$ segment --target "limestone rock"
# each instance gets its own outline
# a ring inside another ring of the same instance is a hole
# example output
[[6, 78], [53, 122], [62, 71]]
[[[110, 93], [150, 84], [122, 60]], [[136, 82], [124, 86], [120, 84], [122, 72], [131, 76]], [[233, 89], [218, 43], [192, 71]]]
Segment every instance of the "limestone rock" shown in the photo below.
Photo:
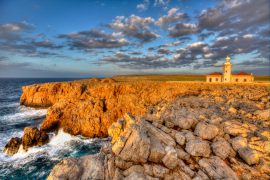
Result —
[[153, 174], [154, 176], [159, 178], [163, 178], [165, 175], [166, 174], [169, 172], [169, 169], [168, 169], [163, 166], [156, 164], [154, 165], [153, 166]]
[[153, 176], [153, 166], [149, 164], [145, 164], [143, 165], [145, 174], [150, 175], [148, 176]]
[[228, 156], [234, 152], [230, 144], [224, 139], [220, 139], [218, 140], [214, 142], [213, 142], [211, 146], [214, 153], [214, 154], [222, 159], [226, 159]]
[[174, 169], [178, 164], [177, 152], [176, 151], [173, 147], [169, 146], [166, 146], [165, 148], [166, 154], [162, 160], [163, 164], [168, 168], [170, 169]]
[[183, 169], [183, 172], [191, 177], [193, 177], [195, 173], [195, 172], [190, 169], [190, 167], [185, 164], [184, 161], [180, 160], [177, 162], [179, 162], [179, 166], [181, 169], [182, 171]]
[[129, 161], [129, 162], [122, 160], [120, 157], [116, 156], [115, 159], [115, 165], [119, 168], [123, 170], [125, 170], [129, 168], [133, 165], [133, 162]]
[[211, 152], [210, 146], [208, 142], [206, 141], [201, 140], [197, 139], [193, 140], [190, 140], [186, 145], [185, 149], [190, 155], [195, 156], [209, 157], [209, 156]]
[[175, 135], [176, 142], [180, 145], [184, 145], [185, 143], [185, 137], [183, 133], [177, 132]]
[[119, 119], [118, 121], [112, 124], [108, 130], [108, 133], [111, 138], [112, 136], [112, 144], [114, 144], [116, 142], [120, 135], [124, 130], [125, 121], [123, 119]]
[[203, 122], [199, 122], [201, 123], [198, 123], [195, 129], [194, 134], [202, 138], [203, 139], [210, 140], [217, 136], [218, 132], [219, 132], [219, 128], [217, 126]]
[[224, 132], [230, 135], [235, 136], [241, 135], [242, 137], [246, 137], [248, 132], [250, 131], [245, 127], [243, 127], [243, 126], [240, 122], [234, 121], [227, 121], [223, 123], [224, 127], [224, 129], [223, 127]]
[[222, 160], [218, 157], [216, 156], [212, 156], [209, 158], [203, 158], [200, 160], [199, 161], [199, 165], [203, 170], [203, 171], [207, 173], [208, 176], [212, 179], [227, 179], [238, 180], [238, 178], [233, 170]]
[[126, 180], [145, 180], [146, 178], [146, 176], [142, 173], [134, 172], [132, 173], [128, 176], [125, 178], [123, 179]]
[[255, 151], [257, 150], [254, 150], [248, 147], [243, 147], [245, 148], [240, 148], [238, 151], [238, 152], [240, 156], [246, 163], [250, 165], [257, 164], [259, 161], [259, 154]]
[[142, 121], [142, 126], [146, 128], [150, 134], [152, 134], [154, 136], [163, 143], [169, 146], [175, 146], [176, 144], [176, 143], [172, 137], [161, 130], [157, 128], [151, 124], [145, 121]]
[[118, 168], [115, 170], [115, 174], [114, 175], [113, 180], [120, 180], [124, 179], [124, 177], [121, 170]]
[[147, 162], [148, 157], [150, 153], [150, 139], [145, 131], [139, 127], [134, 127], [132, 130], [131, 134], [127, 140], [123, 148], [119, 154], [118, 154], [120, 158], [126, 161], [132, 161], [135, 163], [143, 163]]
[[11, 138], [7, 144], [5, 145], [4, 150], [5, 153], [11, 156], [17, 153], [20, 147], [21, 143], [21, 139], [17, 137], [13, 137], [15, 138]]
[[176, 150], [178, 158], [181, 159], [186, 160], [186, 161], [190, 159], [190, 155], [186, 152], [180, 147], [178, 147], [180, 146], [176, 147]]
[[159, 163], [160, 163], [165, 155], [165, 149], [161, 143], [155, 136], [151, 135], [150, 138], [150, 154], [148, 160], [152, 162]]
[[24, 129], [24, 133], [22, 139], [23, 148], [26, 150], [30, 147], [35, 146], [40, 146], [45, 144], [49, 141], [49, 137], [46, 132], [42, 131], [39, 131], [37, 128], [27, 127]]
[[192, 179], [195, 180], [209, 180], [208, 176], [201, 170], [199, 170], [196, 174], [194, 178]]
[[247, 139], [240, 136], [236, 136], [238, 137], [233, 138], [231, 141], [232, 146], [235, 151], [237, 151], [242, 148], [247, 147]]
[[47, 179], [50, 180], [55, 180], [72, 179], [80, 179], [81, 176], [83, 172], [82, 166], [81, 168], [79, 160], [73, 158], [69, 158], [63, 160], [55, 166], [54, 167], [50, 173]]
[[144, 171], [144, 168], [140, 165], [135, 165], [133, 166], [132, 166], [124, 171], [123, 174], [124, 176], [128, 176], [132, 174], [133, 173], [142, 173], [143, 175]]
[[187, 118], [179, 117], [175, 119], [174, 118], [173, 122], [175, 125], [183, 129], [190, 129], [192, 126], [194, 122], [194, 119], [190, 118]]
[[78, 159], [72, 158], [65, 159], [63, 160], [55, 166], [54, 167], [50, 173], [47, 179], [49, 180], [53, 180], [74, 179], [80, 179], [84, 180], [89, 179], [103, 179], [105, 178], [104, 173], [104, 163], [105, 157], [104, 155], [99, 153], [100, 154], [85, 156], [83, 157]]

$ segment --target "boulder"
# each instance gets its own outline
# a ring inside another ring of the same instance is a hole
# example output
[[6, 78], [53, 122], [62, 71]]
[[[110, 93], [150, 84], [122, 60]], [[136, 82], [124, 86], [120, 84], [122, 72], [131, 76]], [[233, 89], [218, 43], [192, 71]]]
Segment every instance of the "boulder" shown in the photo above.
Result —
[[175, 149], [171, 146], [166, 146], [165, 148], [166, 154], [162, 160], [163, 164], [168, 168], [171, 169], [173, 169], [178, 165], [179, 161], [178, 163], [177, 153]]
[[184, 160], [188, 161], [190, 159], [190, 155], [182, 149], [182, 147], [177, 146], [176, 149], [177, 154], [178, 158]]
[[173, 122], [175, 125], [176, 126], [177, 126], [183, 129], [190, 129], [194, 123], [194, 119], [190, 118], [189, 118], [178, 117], [174, 119]]
[[203, 158], [200, 160], [199, 161], [199, 165], [202, 170], [212, 179], [223, 179], [238, 180], [238, 178], [233, 170], [222, 160], [218, 157], [216, 156], [212, 156], [209, 158]]
[[83, 172], [83, 170], [78, 159], [73, 158], [69, 158], [63, 160], [55, 166], [54, 167], [50, 173], [47, 179], [48, 180], [55, 180], [72, 179], [80, 179]]
[[123, 170], [125, 170], [129, 168], [133, 165], [133, 162], [128, 161], [130, 162], [128, 162], [121, 159], [120, 157], [116, 156], [115, 159], [115, 165], [119, 168]]
[[247, 137], [247, 133], [250, 131], [245, 127], [244, 127], [242, 123], [235, 121], [227, 121], [223, 123], [223, 127], [224, 133], [226, 133], [233, 136], [237, 136], [239, 135], [243, 137]]
[[161, 143], [155, 136], [151, 135], [150, 136], [150, 154], [148, 160], [152, 162], [159, 163], [160, 163], [165, 155], [165, 149]]
[[213, 142], [211, 146], [214, 153], [214, 154], [222, 159], [225, 159], [230, 156], [229, 155], [234, 153], [234, 152], [230, 144], [224, 139], [220, 139], [218, 140], [214, 142]]
[[191, 170], [191, 168], [185, 164], [183, 160], [179, 160], [178, 163], [179, 161], [179, 166], [182, 171], [189, 176], [192, 177], [194, 176], [195, 172]]
[[154, 136], [160, 141], [165, 144], [169, 146], [176, 146], [176, 142], [175, 141], [172, 137], [161, 130], [157, 128], [148, 122], [146, 121], [140, 121], [142, 122], [141, 126], [143, 126], [148, 132], [148, 133], [153, 135]]
[[128, 176], [123, 179], [125, 180], [145, 180], [146, 178], [146, 176], [142, 173], [136, 172], [131, 173], [129, 176]]
[[49, 180], [53, 180], [74, 179], [103, 179], [105, 178], [104, 173], [105, 169], [104, 164], [105, 158], [104, 154], [98, 153], [100, 154], [85, 156], [77, 159], [75, 158], [68, 158], [63, 160], [55, 166], [54, 167], [50, 173], [47, 179]]
[[144, 165], [144, 170], [145, 174], [150, 175], [148, 176], [153, 176], [153, 166], [150, 164], [144, 164], [143, 167]]
[[11, 138], [7, 144], [6, 144], [4, 148], [4, 152], [10, 156], [11, 156], [17, 153], [20, 147], [21, 143], [22, 143], [21, 138], [16, 137], [12, 137], [14, 138]]
[[130, 136], [129, 136], [124, 145], [124, 146], [120, 152], [115, 152], [120, 158], [126, 161], [132, 161], [135, 163], [146, 163], [150, 153], [150, 139], [147, 134], [145, 130], [137, 126], [135, 124], [133, 128], [132, 128]]
[[144, 169], [143, 166], [139, 165], [134, 165], [124, 171], [123, 174], [124, 176], [128, 176], [132, 174], [133, 173], [144, 173]]
[[203, 122], [199, 122], [201, 123], [198, 123], [195, 129], [194, 134], [202, 138], [202, 139], [209, 140], [210, 140], [217, 136], [219, 132], [219, 128], [216, 126], [212, 124], [210, 124]]
[[164, 178], [165, 174], [167, 174], [169, 171], [169, 169], [164, 167], [165, 166], [157, 165], [159, 164], [154, 164], [153, 167], [153, 175], [156, 177], [160, 178]]
[[185, 137], [186, 141], [188, 141], [196, 139], [196, 138], [193, 133], [194, 132], [192, 132], [188, 130], [182, 130], [181, 133], [183, 133]]
[[26, 150], [30, 147], [35, 146], [40, 146], [45, 144], [49, 141], [49, 137], [46, 132], [38, 130], [38, 128], [32, 127], [26, 127], [24, 130], [23, 136], [22, 139], [22, 143], [24, 150]]
[[195, 139], [196, 140], [191, 140], [187, 142], [185, 149], [190, 155], [195, 156], [209, 157], [209, 156], [211, 152], [210, 146], [208, 142], [203, 140]]
[[209, 177], [201, 170], [199, 170], [196, 174], [194, 178], [192, 179], [195, 180], [209, 180]]
[[249, 147], [243, 147], [245, 148], [240, 148], [238, 151], [239, 156], [249, 165], [257, 164], [258, 163], [260, 158], [258, 152], [255, 150]]
[[184, 134], [180, 132], [176, 132], [175, 136], [176, 142], [180, 145], [184, 145], [185, 143], [186, 138], [185, 138]]
[[231, 138], [231, 143], [234, 150], [237, 151], [242, 148], [247, 147], [247, 139], [240, 136], [238, 136], [236, 137], [232, 139]]

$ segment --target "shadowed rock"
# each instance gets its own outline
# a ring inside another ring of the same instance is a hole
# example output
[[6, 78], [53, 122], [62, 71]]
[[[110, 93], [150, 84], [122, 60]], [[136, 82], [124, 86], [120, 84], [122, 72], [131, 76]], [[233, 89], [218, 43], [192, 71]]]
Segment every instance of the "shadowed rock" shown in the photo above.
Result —
[[13, 139], [12, 137], [6, 145], [5, 144], [4, 151], [5, 153], [11, 156], [17, 153], [20, 147], [21, 143], [22, 143], [21, 138], [15, 137]]

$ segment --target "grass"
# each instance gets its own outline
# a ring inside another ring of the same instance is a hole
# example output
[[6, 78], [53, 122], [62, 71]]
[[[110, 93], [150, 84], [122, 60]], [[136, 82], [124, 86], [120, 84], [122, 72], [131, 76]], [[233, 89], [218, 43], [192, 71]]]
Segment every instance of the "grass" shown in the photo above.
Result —
[[[206, 79], [205, 75], [184, 74], [149, 74], [147, 75], [122, 75], [111, 77], [114, 79], [121, 82], [132, 81], [139, 81], [143, 80], [152, 81], [205, 81]], [[261, 82], [265, 81], [268, 82], [270, 81], [270, 76], [255, 76], [255, 81], [258, 82], [258, 81]]]

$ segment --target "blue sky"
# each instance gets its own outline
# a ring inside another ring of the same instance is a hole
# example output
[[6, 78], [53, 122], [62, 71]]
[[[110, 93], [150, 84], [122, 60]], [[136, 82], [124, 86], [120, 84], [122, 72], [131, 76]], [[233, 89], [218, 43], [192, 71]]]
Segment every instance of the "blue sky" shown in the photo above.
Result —
[[213, 71], [221, 71], [221, 65], [227, 55], [232, 56], [232, 60], [234, 72], [245, 71], [257, 74], [270, 74], [269, 60], [270, 36], [269, 31], [270, 13], [268, 0], [253, 1], [249, 0], [157, 0], [146, 0], [122, 1], [112, 0], [104, 1], [98, 0], [94, 1], [86, 0], [48, 0], [44, 1], [32, 0], [0, 0], [0, 77], [101, 77], [119, 74], [164, 73], [185, 73], [206, 74]]

